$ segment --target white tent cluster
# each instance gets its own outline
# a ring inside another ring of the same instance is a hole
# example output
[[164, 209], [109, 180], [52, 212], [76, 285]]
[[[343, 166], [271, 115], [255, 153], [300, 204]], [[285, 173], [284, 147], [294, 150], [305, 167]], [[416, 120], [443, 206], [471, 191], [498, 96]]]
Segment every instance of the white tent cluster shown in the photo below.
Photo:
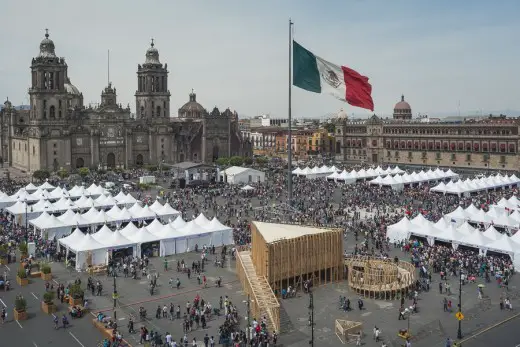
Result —
[[138, 221], [151, 220], [157, 218], [165, 220], [178, 216], [180, 212], [174, 209], [167, 203], [163, 205], [156, 200], [151, 206], [146, 206], [142, 207], [137, 201], [128, 209], [126, 207], [120, 208], [115, 204], [107, 211], [93, 207], [82, 213], [76, 212], [72, 209], [68, 209], [65, 213], [57, 217], [44, 211], [37, 218], [29, 220], [30, 225], [34, 226], [35, 230], [38, 230], [49, 238], [59, 238], [64, 235], [70, 233], [73, 227], [93, 227], [105, 224], [111, 224], [116, 225], [133, 221]]
[[329, 167], [325, 165], [321, 167], [315, 166], [312, 168], [308, 167], [308, 166], [302, 169], [298, 167], [292, 171], [292, 174], [298, 176], [303, 176], [310, 179], [313, 179], [326, 177], [332, 173], [337, 173], [338, 169], [334, 166]]
[[190, 249], [194, 249], [196, 245], [200, 247], [213, 245], [217, 246], [233, 244], [233, 232], [232, 228], [225, 226], [215, 217], [210, 221], [202, 214], [190, 222], [184, 221], [180, 215], [173, 221], [163, 224], [157, 219], [146, 226], [140, 228], [130, 221], [124, 228], [113, 231], [106, 225], [94, 234], [84, 234], [78, 227], [69, 235], [58, 240], [59, 245], [66, 248], [67, 252], [73, 251], [76, 256], [76, 267], [78, 271], [84, 270], [89, 265], [103, 265], [107, 263], [112, 251], [122, 249], [131, 248], [134, 256], [142, 256], [142, 245], [150, 243], [159, 243], [159, 255], [164, 256], [188, 252]]
[[457, 178], [459, 175], [450, 170], [449, 168], [446, 172], [438, 168], [436, 170], [432, 170], [416, 172], [412, 172], [411, 174], [405, 173], [402, 175], [396, 175], [394, 176], [388, 175], [385, 177], [379, 176], [368, 183], [383, 186], [389, 186], [393, 187], [398, 186], [403, 186], [409, 184], [414, 184], [442, 180], [450, 178]]
[[76, 199], [85, 196], [93, 198], [97, 198], [101, 196], [110, 194], [107, 190], [100, 186], [93, 184], [87, 188], [80, 186], [75, 186], [69, 190], [59, 187], [55, 187], [46, 182], [38, 187], [35, 186], [31, 183], [25, 187], [20, 189], [14, 194], [10, 196], [3, 193], [0, 194], [0, 208], [5, 208], [13, 205], [17, 202], [27, 202], [32, 203], [43, 199], [44, 200], [56, 201], [63, 198], [70, 199]]
[[[472, 204], [465, 209], [459, 206], [457, 209], [445, 215], [445, 218], [449, 219], [452, 223], [461, 224], [466, 221], [476, 223], [480, 223], [487, 227], [491, 225], [504, 228], [510, 231], [519, 229], [520, 225], [520, 212], [518, 211], [517, 198], [514, 196], [508, 200], [504, 198], [496, 205], [491, 205], [488, 212], [485, 211], [476, 207]], [[504, 203], [510, 206], [516, 206], [516, 208], [512, 207], [513, 208], [503, 207]]]
[[431, 189], [432, 192], [437, 192], [445, 194], [455, 194], [459, 196], [481, 191], [497, 189], [498, 188], [506, 188], [516, 186], [520, 183], [520, 179], [513, 174], [512, 176], [503, 175], [499, 174], [486, 177], [479, 178], [454, 181], [451, 181], [446, 184], [443, 182]]
[[[412, 235], [426, 238], [431, 246], [435, 241], [439, 241], [452, 243], [454, 249], [461, 245], [479, 249], [482, 254], [491, 251], [510, 255], [516, 266], [520, 266], [520, 234], [518, 232], [511, 237], [504, 233], [500, 233], [492, 224], [488, 225], [484, 232], [474, 228], [465, 220], [458, 219], [461, 213], [465, 213], [468, 209], [472, 210], [476, 208], [472, 205], [465, 210], [460, 207], [455, 211], [443, 217], [435, 223], [430, 222], [421, 214], [411, 220], [406, 217], [404, 217], [397, 223], [387, 227], [387, 236], [391, 242], [400, 241], [408, 238]], [[455, 212], [459, 222], [453, 223]]]
[[349, 172], [344, 169], [341, 173], [335, 172], [327, 177], [328, 180], [340, 181], [344, 181], [346, 183], [352, 183], [359, 179], [360, 180], [376, 177], [383, 176], [387, 176], [387, 177], [404, 173], [404, 171], [397, 166], [393, 168], [389, 167], [383, 169], [379, 166], [373, 170], [373, 168], [356, 170], [352, 170]]

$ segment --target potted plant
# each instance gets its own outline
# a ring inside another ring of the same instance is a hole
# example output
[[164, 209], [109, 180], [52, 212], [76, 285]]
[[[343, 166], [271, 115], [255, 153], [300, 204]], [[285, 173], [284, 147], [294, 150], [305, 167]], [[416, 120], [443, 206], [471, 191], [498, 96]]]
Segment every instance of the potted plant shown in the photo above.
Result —
[[41, 304], [42, 311], [48, 314], [51, 314], [57, 311], [56, 307], [54, 304], [53, 299], [54, 301], [55, 292], [53, 291], [48, 291], [44, 293], [43, 297], [42, 306]]
[[17, 296], [15, 300], [14, 315], [14, 319], [18, 321], [21, 320], [26, 320], [28, 316], [26, 311], [27, 305], [26, 301], [21, 294], [17, 295]]
[[28, 257], [28, 247], [26, 242], [21, 242], [19, 245], [19, 249], [21, 256], [22, 259], [24, 259]]
[[79, 284], [72, 284], [69, 290], [69, 304], [72, 306], [79, 305], [83, 305], [84, 296], [84, 292], [83, 290]]
[[19, 269], [21, 270], [18, 270], [16, 279], [18, 284], [21, 286], [24, 286], [29, 284], [29, 280], [28, 280], [26, 271], [23, 269]]
[[45, 263], [40, 266], [41, 278], [45, 281], [50, 281], [52, 278], [51, 268], [50, 265]]

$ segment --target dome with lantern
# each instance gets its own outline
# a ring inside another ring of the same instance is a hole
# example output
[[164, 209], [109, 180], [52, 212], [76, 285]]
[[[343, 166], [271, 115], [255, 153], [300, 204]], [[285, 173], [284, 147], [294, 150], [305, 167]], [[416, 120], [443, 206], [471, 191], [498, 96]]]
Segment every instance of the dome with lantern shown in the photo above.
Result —
[[393, 118], [396, 119], [411, 119], [412, 117], [412, 112], [411, 107], [409, 103], [405, 101], [404, 96], [403, 94], [401, 97], [401, 101], [397, 103], [394, 107]]
[[152, 38], [150, 47], [146, 52], [146, 57], [145, 64], [157, 65], [161, 65], [159, 58], [159, 53], [157, 48], [155, 48], [154, 40]]
[[39, 57], [48, 58], [54, 58], [56, 57], [55, 52], [55, 47], [54, 43], [49, 37], [48, 29], [46, 29], [46, 32], [45, 37], [40, 43], [40, 50]]
[[189, 96], [189, 101], [186, 103], [179, 109], [178, 114], [179, 118], [201, 118], [208, 113], [201, 104], [196, 101], [196, 95], [193, 89]]
[[339, 109], [341, 110], [333, 117], [333, 121], [338, 122], [347, 122], [348, 120], [348, 116], [347, 112], [343, 109]]

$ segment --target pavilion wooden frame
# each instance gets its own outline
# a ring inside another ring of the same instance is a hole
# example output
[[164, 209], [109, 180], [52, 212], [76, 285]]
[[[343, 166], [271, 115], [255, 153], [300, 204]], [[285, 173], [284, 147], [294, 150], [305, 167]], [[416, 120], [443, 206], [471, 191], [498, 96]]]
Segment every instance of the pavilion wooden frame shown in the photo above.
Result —
[[382, 259], [369, 256], [354, 256], [348, 257], [345, 261], [345, 265], [348, 275], [348, 283], [351, 288], [364, 297], [387, 300], [399, 299], [410, 291], [415, 282], [416, 276], [415, 266], [408, 262], [401, 261], [395, 262], [390, 259]]
[[336, 319], [335, 322], [335, 332], [337, 336], [343, 344], [350, 343], [357, 341], [358, 337], [362, 337], [363, 331], [363, 324], [360, 322], [350, 321], [346, 320]]
[[281, 290], [290, 286], [303, 290], [304, 281], [310, 280], [314, 286], [340, 281], [343, 277], [343, 232], [339, 229], [322, 228], [324, 232], [312, 233], [292, 238], [282, 238], [272, 242], [267, 242], [253, 221], [251, 225], [252, 241], [251, 257], [258, 275], [265, 277], [272, 289], [277, 295], [281, 295]]

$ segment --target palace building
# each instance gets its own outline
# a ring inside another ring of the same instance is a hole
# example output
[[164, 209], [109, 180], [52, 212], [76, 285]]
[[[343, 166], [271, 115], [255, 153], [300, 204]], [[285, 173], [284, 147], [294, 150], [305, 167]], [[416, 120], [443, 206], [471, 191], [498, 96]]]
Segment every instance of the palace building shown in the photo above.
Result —
[[159, 53], [153, 42], [146, 52], [145, 63], [137, 65], [136, 108], [134, 117], [129, 106], [125, 107], [118, 103], [116, 90], [110, 82], [101, 92], [101, 101], [98, 106], [85, 106], [82, 93], [71, 83], [65, 58], [56, 56], [54, 43], [47, 32], [39, 47], [39, 53], [31, 62], [30, 110], [15, 109], [9, 100], [5, 102], [0, 114], [0, 154], [1, 160], [16, 168], [30, 172], [42, 169], [55, 171], [61, 168], [74, 169], [82, 167], [99, 168], [124, 168], [187, 161], [210, 163], [219, 157], [242, 156], [252, 156], [251, 142], [243, 139], [238, 127], [238, 113], [229, 109], [221, 112], [215, 107], [210, 113], [198, 102], [196, 94], [192, 91], [186, 104], [179, 109], [177, 117], [171, 117], [167, 65], [160, 62]]
[[468, 120], [427, 122], [423, 119], [412, 119], [412, 109], [402, 96], [401, 101], [397, 103], [391, 120], [382, 119], [374, 115], [367, 120], [350, 121], [345, 112], [341, 111], [335, 116], [336, 130], [335, 136], [336, 146], [336, 159], [347, 162], [377, 164], [437, 166], [482, 169], [518, 170], [519, 164], [518, 148], [520, 144], [519, 121], [502, 116]]

